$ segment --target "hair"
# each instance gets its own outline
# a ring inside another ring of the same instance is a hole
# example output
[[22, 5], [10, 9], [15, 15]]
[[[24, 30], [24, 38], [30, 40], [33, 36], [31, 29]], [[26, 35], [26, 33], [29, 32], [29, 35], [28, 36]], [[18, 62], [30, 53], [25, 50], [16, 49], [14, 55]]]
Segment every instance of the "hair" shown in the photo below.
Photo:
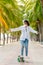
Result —
[[29, 21], [25, 20], [24, 19], [24, 24], [26, 22], [28, 26], [30, 25]]

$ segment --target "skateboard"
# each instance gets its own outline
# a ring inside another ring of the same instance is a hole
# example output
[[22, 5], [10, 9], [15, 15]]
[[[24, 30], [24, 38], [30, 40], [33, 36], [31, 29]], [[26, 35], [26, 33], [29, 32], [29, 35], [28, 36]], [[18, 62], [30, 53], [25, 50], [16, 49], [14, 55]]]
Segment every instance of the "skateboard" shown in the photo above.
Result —
[[24, 62], [24, 57], [22, 57], [18, 56], [17, 60], [19, 61], [17, 62]]

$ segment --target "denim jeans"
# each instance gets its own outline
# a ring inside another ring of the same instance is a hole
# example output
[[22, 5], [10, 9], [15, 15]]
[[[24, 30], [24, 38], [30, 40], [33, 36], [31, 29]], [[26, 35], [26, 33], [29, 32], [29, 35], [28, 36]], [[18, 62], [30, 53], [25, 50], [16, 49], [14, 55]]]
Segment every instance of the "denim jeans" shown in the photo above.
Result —
[[26, 40], [20, 40], [21, 44], [21, 54], [23, 57], [24, 49], [25, 47], [25, 52], [27, 57], [28, 55], [28, 39], [24, 39]]

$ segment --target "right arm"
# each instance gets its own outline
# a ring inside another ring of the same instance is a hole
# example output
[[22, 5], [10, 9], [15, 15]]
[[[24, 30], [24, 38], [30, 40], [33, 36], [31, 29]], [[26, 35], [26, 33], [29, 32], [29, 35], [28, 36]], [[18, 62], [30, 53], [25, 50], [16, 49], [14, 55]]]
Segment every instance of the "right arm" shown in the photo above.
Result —
[[13, 28], [9, 30], [12, 32], [20, 31], [22, 28], [21, 26], [17, 28]]

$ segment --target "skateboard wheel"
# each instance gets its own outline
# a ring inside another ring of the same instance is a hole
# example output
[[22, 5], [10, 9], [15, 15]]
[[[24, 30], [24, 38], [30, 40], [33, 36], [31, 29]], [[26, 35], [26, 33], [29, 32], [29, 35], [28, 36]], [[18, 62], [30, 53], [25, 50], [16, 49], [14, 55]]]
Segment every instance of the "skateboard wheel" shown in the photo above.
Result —
[[17, 61], [18, 59], [18, 62], [20, 62], [20, 58], [18, 57]]

